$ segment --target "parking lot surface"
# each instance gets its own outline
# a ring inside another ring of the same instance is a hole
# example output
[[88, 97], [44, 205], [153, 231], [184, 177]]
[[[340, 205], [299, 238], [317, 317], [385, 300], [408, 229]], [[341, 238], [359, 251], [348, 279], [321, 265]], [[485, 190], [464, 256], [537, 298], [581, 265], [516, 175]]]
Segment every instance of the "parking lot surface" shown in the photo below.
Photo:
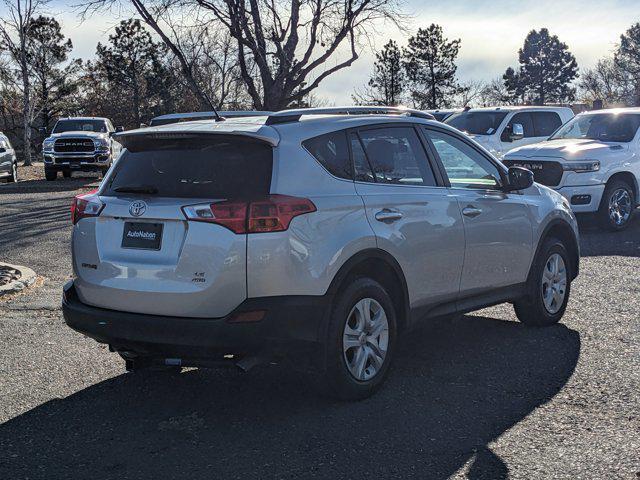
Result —
[[0, 301], [0, 478], [131, 478], [468, 478], [473, 479], [528, 478], [640, 478], [640, 214], [627, 232], [604, 234], [583, 221], [581, 274], [574, 286], [563, 324], [543, 329], [526, 328], [516, 321], [511, 306], [502, 305], [448, 322], [436, 321], [401, 341], [392, 373], [382, 390], [374, 397], [358, 403], [338, 403], [318, 396], [304, 381], [303, 375], [275, 365], [257, 368], [245, 375], [234, 370], [188, 370], [178, 375], [153, 372], [126, 374], [120, 357], [66, 327], [59, 309], [61, 286], [71, 276], [69, 206], [73, 196], [96, 186], [97, 177], [48, 182], [33, 180], [0, 186], [0, 261], [29, 266], [43, 278], [23, 293]]

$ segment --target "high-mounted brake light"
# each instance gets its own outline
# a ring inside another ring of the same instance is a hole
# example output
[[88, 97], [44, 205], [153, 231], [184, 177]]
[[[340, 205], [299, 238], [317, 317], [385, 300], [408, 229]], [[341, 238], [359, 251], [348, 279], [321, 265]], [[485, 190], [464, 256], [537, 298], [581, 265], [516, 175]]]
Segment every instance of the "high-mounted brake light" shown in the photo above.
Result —
[[224, 201], [186, 206], [182, 208], [185, 217], [191, 221], [214, 223], [225, 227], [238, 234], [249, 233], [260, 233], [284, 231], [288, 229], [291, 220], [297, 216], [316, 211], [316, 207], [310, 199], [274, 194], [262, 199], [244, 202], [232, 201]]
[[75, 196], [71, 208], [71, 214], [72, 224], [74, 225], [83, 218], [99, 216], [105, 205], [99, 200], [96, 194], [98, 190], [97, 189], [85, 194]]

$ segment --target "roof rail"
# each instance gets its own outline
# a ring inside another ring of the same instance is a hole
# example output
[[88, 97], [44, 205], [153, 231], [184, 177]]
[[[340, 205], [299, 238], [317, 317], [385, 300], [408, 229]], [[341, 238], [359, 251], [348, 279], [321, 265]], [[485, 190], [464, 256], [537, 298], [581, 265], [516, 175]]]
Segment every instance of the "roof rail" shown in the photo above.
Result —
[[298, 122], [303, 115], [402, 115], [425, 119], [434, 120], [434, 116], [428, 113], [418, 110], [399, 107], [377, 106], [347, 106], [345, 107], [307, 108], [284, 110], [270, 114], [267, 119], [265, 125], [269, 125]]

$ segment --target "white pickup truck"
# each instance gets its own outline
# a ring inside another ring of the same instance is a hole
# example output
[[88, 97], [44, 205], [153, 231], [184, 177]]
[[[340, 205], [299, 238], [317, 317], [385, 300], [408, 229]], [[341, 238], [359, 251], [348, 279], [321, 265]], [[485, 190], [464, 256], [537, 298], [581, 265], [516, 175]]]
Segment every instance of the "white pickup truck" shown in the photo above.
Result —
[[120, 152], [120, 145], [111, 138], [115, 132], [124, 131], [123, 127], [115, 128], [109, 119], [100, 117], [73, 117], [59, 119], [50, 134], [43, 142], [43, 157], [46, 180], [56, 180], [58, 171], [62, 171], [64, 177], [70, 177], [73, 171], [96, 171], [104, 175]]
[[497, 157], [501, 158], [506, 152], [514, 148], [539, 142], [545, 140], [562, 125], [574, 117], [572, 109], [565, 107], [527, 106], [504, 106], [497, 107], [465, 109], [446, 118], [444, 122], [466, 133]]
[[533, 171], [535, 180], [556, 190], [566, 198], [576, 213], [597, 212], [597, 216], [604, 227], [613, 230], [620, 230], [627, 227], [637, 205], [640, 173], [640, 108], [628, 108], [595, 111], [579, 114], [545, 141], [533, 145], [512, 149], [502, 159], [507, 166], [523, 166]]

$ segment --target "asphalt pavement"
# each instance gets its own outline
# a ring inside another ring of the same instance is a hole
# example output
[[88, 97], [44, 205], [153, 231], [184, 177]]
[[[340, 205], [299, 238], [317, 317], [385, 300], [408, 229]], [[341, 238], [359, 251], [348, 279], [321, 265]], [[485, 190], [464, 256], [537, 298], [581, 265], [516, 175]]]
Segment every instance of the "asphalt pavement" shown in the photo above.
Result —
[[59, 309], [61, 286], [71, 276], [69, 207], [72, 195], [92, 189], [97, 177], [55, 181], [29, 181], [0, 186], [0, 261], [30, 266], [43, 278], [23, 293], [0, 301], [0, 478], [157, 479], [349, 478], [588, 479], [640, 479], [640, 214], [626, 233], [603, 233], [583, 221], [581, 275], [573, 286], [572, 296], [562, 324], [542, 329], [527, 328], [517, 322], [510, 305], [497, 306], [451, 322], [436, 321], [401, 341], [387, 385], [374, 397], [358, 403], [342, 403], [319, 397], [301, 374], [276, 365], [259, 367], [246, 374], [231, 369], [183, 371], [180, 375], [152, 372], [126, 374], [120, 357], [65, 326]]

